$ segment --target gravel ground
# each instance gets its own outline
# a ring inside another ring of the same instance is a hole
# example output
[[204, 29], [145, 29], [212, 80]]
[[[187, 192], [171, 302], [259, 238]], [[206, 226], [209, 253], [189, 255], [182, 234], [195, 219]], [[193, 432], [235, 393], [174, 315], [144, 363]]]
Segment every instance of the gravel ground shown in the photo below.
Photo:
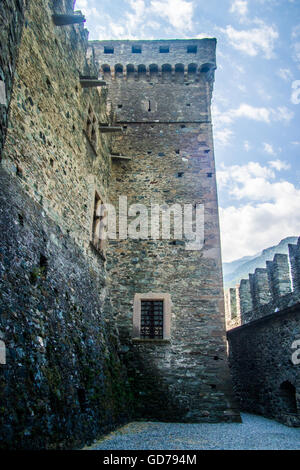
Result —
[[278, 450], [300, 450], [300, 428], [290, 428], [271, 420], [258, 416], [242, 414], [243, 423], [197, 424], [187, 424], [144, 422], [133, 422], [108, 435], [84, 450]]

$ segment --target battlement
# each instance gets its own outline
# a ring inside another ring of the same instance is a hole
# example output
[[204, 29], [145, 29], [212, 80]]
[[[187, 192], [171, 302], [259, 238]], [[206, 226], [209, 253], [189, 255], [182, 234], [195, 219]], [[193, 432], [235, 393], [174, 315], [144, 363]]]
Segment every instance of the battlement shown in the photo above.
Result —
[[273, 261], [266, 261], [266, 268], [257, 268], [254, 273], [249, 274], [249, 279], [242, 279], [240, 283], [235, 289], [231, 289], [225, 294], [226, 316], [227, 327], [230, 328], [245, 324], [289, 307], [299, 302], [300, 298], [300, 239], [299, 237], [297, 245], [289, 244], [289, 255], [281, 254], [275, 254]]
[[216, 68], [216, 39], [193, 39], [191, 40], [165, 40], [143, 41], [89, 41], [90, 49], [88, 54], [94, 54], [96, 59], [99, 64], [100, 71], [106, 79], [112, 78], [137, 79], [168, 79], [178, 80], [182, 77], [186, 79], [200, 79], [200, 75], [210, 80], [214, 79], [214, 71]]

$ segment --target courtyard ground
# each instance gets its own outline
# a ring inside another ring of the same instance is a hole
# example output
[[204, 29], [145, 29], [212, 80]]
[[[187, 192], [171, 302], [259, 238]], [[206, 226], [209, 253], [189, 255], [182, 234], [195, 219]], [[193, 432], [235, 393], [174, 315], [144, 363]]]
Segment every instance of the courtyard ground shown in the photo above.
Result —
[[242, 413], [242, 423], [194, 424], [163, 423], [153, 422], [133, 422], [104, 437], [104, 438], [84, 450], [300, 450], [300, 428], [290, 428], [277, 422], [262, 417]]

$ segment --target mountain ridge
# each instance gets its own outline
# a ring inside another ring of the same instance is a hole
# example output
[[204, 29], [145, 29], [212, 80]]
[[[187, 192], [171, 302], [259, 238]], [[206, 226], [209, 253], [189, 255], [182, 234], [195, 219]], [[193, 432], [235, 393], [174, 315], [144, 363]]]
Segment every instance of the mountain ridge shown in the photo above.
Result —
[[299, 238], [295, 236], [291, 236], [283, 239], [276, 245], [264, 249], [259, 253], [252, 256], [247, 256], [233, 261], [229, 263], [223, 263], [223, 267], [224, 287], [226, 290], [231, 287], [235, 287], [236, 284], [239, 284], [241, 279], [248, 279], [249, 273], [254, 273], [256, 268], [266, 268], [266, 261], [272, 261], [276, 253], [284, 254], [288, 254], [288, 244], [296, 244]]

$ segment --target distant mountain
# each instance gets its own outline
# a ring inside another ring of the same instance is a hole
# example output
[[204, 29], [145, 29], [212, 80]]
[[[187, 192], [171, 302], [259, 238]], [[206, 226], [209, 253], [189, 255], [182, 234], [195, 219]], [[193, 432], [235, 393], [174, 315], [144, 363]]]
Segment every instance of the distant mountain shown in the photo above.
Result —
[[281, 240], [279, 244], [265, 249], [260, 253], [253, 256], [247, 256], [234, 261], [229, 263], [223, 263], [224, 288], [227, 290], [228, 288], [233, 287], [237, 284], [239, 284], [241, 279], [247, 279], [249, 274], [254, 272], [256, 268], [266, 268], [266, 261], [272, 261], [276, 253], [284, 254], [288, 254], [288, 244], [296, 244], [298, 240], [298, 237], [288, 237], [282, 240]]

